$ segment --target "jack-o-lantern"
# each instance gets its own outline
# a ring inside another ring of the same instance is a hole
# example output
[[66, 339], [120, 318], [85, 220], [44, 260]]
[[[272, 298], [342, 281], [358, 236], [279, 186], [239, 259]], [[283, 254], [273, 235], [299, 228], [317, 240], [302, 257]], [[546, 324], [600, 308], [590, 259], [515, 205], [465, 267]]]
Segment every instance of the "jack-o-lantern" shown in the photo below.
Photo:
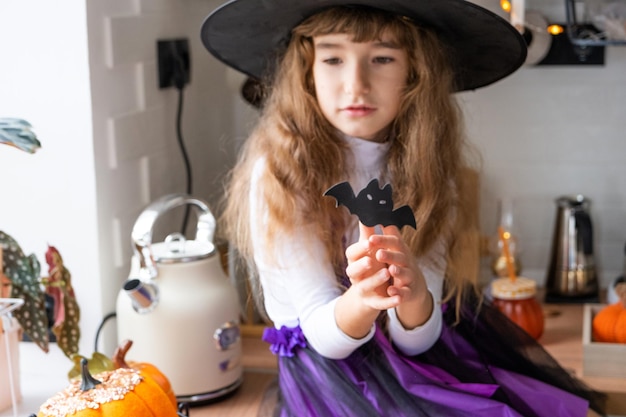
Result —
[[178, 416], [176, 408], [168, 396], [155, 381], [150, 378], [142, 376], [138, 370], [126, 368], [121, 368], [91, 376], [87, 366], [87, 360], [82, 359], [82, 381], [74, 381], [65, 389], [47, 400], [40, 408], [37, 417], [117, 417], [122, 416], [145, 417], [174, 417]]

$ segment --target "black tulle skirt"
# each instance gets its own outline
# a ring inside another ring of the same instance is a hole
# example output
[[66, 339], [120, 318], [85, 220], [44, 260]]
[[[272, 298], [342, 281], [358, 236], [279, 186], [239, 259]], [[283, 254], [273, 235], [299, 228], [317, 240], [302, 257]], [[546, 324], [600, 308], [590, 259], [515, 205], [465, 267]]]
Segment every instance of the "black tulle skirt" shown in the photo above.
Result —
[[443, 305], [444, 326], [441, 337], [431, 349], [420, 355], [409, 357], [395, 349], [379, 326], [374, 338], [344, 360], [333, 360], [324, 358], [308, 346], [299, 328], [267, 329], [263, 338], [271, 344], [272, 351], [279, 356], [278, 399], [274, 415], [299, 417], [368, 416], [412, 417], [417, 416], [474, 416], [585, 417], [589, 407], [604, 415], [604, 397], [568, 373], [545, 350], [541, 345], [486, 301], [479, 305], [478, 299], [469, 299], [462, 305], [458, 324], [453, 303]]

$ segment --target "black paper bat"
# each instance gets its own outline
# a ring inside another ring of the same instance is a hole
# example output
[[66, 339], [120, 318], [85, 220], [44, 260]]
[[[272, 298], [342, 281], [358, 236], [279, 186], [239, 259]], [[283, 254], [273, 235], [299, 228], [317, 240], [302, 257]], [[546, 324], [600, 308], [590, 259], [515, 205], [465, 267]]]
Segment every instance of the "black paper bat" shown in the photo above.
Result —
[[351, 186], [348, 182], [343, 182], [335, 185], [326, 191], [323, 195], [334, 197], [337, 201], [337, 207], [343, 205], [348, 208], [351, 214], [357, 215], [361, 223], [367, 226], [372, 227], [379, 225], [387, 226], [394, 225], [400, 229], [406, 225], [416, 228], [416, 223], [414, 215], [409, 206], [403, 206], [393, 211], [392, 189], [391, 185], [387, 184], [381, 189], [377, 179], [372, 179], [368, 185], [355, 196], [354, 192]]

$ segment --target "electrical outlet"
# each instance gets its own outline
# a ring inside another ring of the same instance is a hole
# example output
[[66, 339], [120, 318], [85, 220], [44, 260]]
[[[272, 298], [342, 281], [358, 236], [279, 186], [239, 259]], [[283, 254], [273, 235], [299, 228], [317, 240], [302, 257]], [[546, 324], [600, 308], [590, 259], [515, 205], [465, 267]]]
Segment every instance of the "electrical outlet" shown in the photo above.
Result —
[[157, 54], [158, 66], [159, 88], [164, 89], [173, 86], [179, 89], [190, 82], [190, 56], [188, 39], [182, 37], [181, 39], [157, 40]]

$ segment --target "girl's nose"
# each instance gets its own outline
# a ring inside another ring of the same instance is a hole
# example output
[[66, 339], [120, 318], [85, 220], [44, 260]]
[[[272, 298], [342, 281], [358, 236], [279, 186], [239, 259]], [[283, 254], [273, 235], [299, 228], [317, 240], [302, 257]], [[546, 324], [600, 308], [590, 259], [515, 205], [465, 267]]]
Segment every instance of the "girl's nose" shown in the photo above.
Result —
[[370, 87], [368, 69], [366, 65], [357, 62], [347, 68], [344, 84], [346, 93], [354, 96], [368, 92]]

